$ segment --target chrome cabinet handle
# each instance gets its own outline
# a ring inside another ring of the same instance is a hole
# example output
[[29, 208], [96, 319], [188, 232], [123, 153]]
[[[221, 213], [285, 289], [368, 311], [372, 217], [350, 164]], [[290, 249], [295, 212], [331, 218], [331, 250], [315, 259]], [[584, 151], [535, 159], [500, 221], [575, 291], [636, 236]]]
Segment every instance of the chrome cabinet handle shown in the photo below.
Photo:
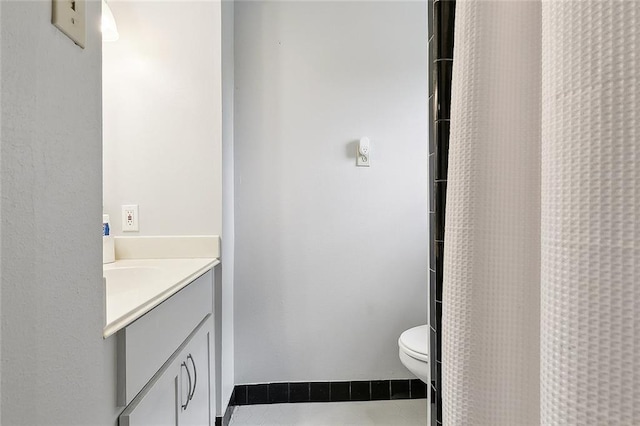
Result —
[[186, 410], [188, 406], [191, 399], [191, 395], [192, 387], [191, 377], [188, 366], [187, 366], [186, 362], [182, 362], [181, 364], [181, 368], [184, 367], [187, 372], [187, 374], [189, 386], [188, 396], [185, 404], [181, 404], [182, 410]]
[[190, 400], [194, 397], [193, 396], [195, 393], [197, 381], [197, 370], [196, 365], [193, 358], [191, 354], [190, 353], [187, 357], [188, 361], [190, 359], [193, 366], [194, 372], [194, 377], [193, 388], [189, 396], [188, 400]]

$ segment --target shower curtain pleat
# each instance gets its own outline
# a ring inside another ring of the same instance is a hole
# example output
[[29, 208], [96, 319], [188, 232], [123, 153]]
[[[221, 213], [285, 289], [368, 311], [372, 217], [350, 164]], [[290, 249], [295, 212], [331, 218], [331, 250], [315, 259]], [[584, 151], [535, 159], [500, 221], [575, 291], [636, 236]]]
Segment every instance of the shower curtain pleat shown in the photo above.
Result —
[[476, 425], [509, 426], [539, 423], [539, 349], [540, 227], [540, 59], [541, 6], [539, 2], [480, 1], [458, 1], [456, 5], [455, 40], [445, 237], [443, 297], [443, 420], [445, 425]]
[[542, 73], [542, 166], [541, 413], [543, 425], [640, 425], [640, 1], [587, 1], [559, 2], [543, 2]]
[[442, 345], [443, 425], [640, 425], [640, 1], [513, 1], [457, 0], [456, 13], [444, 261]]

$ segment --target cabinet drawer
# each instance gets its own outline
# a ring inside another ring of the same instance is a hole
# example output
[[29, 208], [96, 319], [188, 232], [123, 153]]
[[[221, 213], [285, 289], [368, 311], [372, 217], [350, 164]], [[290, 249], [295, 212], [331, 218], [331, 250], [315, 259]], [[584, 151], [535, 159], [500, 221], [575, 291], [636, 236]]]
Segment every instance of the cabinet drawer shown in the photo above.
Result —
[[212, 313], [213, 299], [213, 271], [208, 271], [168, 299], [130, 325], [118, 332], [117, 337], [117, 402], [119, 406], [127, 406], [194, 329], [208, 314]]

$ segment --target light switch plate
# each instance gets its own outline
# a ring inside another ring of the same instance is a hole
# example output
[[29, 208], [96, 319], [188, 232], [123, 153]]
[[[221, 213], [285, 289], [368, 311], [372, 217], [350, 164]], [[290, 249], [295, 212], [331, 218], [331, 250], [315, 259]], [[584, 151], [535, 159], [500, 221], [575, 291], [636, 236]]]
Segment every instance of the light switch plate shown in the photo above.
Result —
[[85, 48], [86, 36], [86, 0], [52, 0], [52, 24], [56, 27], [82, 48]]

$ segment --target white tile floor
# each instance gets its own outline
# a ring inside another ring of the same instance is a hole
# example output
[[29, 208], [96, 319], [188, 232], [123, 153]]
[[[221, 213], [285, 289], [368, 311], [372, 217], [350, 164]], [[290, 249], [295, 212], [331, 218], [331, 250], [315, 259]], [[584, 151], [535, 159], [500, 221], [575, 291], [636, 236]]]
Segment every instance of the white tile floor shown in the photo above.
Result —
[[427, 404], [426, 399], [415, 399], [413, 400], [373, 401], [361, 402], [306, 403], [236, 406], [229, 426], [291, 426], [295, 425], [316, 426], [345, 426], [349, 425], [358, 426], [370, 425], [403, 426], [427, 426]]

